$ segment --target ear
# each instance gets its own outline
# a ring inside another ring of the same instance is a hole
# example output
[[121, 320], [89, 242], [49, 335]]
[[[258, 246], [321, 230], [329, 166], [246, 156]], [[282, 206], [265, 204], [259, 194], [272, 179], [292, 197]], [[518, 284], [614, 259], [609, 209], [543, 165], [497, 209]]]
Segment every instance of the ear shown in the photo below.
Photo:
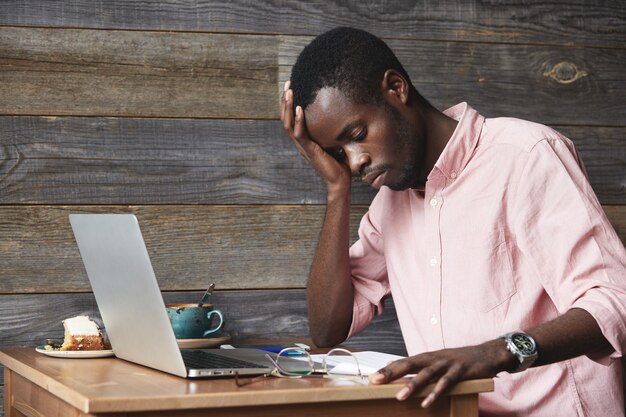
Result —
[[385, 72], [381, 85], [382, 94], [385, 99], [398, 102], [399, 101], [406, 106], [409, 98], [409, 86], [407, 80], [397, 71], [393, 69], [390, 69]]

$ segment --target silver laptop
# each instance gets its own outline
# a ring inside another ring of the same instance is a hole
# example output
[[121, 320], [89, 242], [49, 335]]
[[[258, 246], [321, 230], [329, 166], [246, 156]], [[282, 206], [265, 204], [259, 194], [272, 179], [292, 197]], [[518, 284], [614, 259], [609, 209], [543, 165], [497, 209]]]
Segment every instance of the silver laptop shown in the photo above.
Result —
[[166, 311], [165, 306], [136, 217], [131, 214], [70, 214], [69, 218], [108, 337], [115, 355], [122, 359], [182, 377], [208, 377], [240, 375], [256, 375], [265, 373], [272, 369], [271, 363], [265, 356], [266, 352], [256, 349], [179, 349]]

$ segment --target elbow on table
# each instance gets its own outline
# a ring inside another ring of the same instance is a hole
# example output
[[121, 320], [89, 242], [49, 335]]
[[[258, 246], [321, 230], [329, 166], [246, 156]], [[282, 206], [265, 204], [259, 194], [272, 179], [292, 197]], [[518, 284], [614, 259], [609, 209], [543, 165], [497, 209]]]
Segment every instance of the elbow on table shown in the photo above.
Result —
[[313, 342], [315, 346], [322, 348], [326, 348], [331, 347], [338, 345], [342, 343], [347, 339], [348, 331], [324, 331], [314, 330], [312, 327], [310, 334]]
[[308, 320], [310, 336], [315, 346], [324, 348], [335, 346], [343, 342], [347, 339], [352, 323], [352, 311], [351, 304], [342, 303], [340, 308], [331, 308], [327, 305], [322, 306], [309, 303]]

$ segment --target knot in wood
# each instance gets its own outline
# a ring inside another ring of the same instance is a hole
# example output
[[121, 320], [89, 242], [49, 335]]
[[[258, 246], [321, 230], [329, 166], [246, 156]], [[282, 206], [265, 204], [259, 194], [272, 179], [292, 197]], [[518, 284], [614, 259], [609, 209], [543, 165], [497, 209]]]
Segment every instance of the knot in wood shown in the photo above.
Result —
[[557, 82], [563, 84], [569, 84], [575, 82], [575, 81], [588, 75], [589, 74], [585, 71], [577, 68], [577, 67], [574, 63], [566, 61], [562, 61], [553, 66], [549, 71], [545, 71], [543, 75], [551, 78]]

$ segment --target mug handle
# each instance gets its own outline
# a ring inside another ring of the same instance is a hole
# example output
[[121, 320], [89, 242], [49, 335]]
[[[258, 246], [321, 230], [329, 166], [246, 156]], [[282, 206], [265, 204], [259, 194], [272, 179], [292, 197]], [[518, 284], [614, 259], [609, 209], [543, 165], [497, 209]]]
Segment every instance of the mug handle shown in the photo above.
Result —
[[211, 319], [212, 314], [217, 314], [219, 318], [220, 322], [219, 323], [215, 328], [211, 329], [208, 330], [204, 332], [203, 337], [207, 337], [208, 335], [217, 331], [222, 328], [223, 322], [223, 317], [221, 311], [217, 310], [212, 310], [207, 313], [207, 318]]

